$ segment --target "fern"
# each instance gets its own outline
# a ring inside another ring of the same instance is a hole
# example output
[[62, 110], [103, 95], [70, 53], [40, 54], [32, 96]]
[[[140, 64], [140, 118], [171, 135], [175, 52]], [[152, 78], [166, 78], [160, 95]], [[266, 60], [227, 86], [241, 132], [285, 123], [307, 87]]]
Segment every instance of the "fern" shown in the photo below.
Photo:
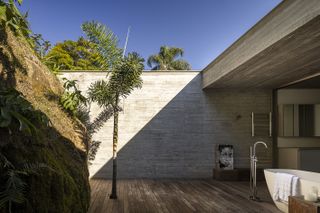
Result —
[[13, 168], [13, 166], [9, 160], [1, 153], [0, 154], [0, 168]]
[[40, 175], [39, 171], [42, 169], [46, 169], [55, 172], [55, 170], [43, 163], [24, 163], [21, 167], [17, 168], [2, 154], [0, 152], [0, 168], [3, 173], [6, 180], [3, 189], [0, 193], [0, 209], [3, 208], [8, 207], [8, 211], [11, 213], [13, 204], [22, 204], [26, 201], [25, 192], [28, 186], [24, 179], [24, 177], [32, 175]]
[[[24, 182], [20, 176], [23, 174], [19, 171], [14, 170], [10, 170], [6, 173], [7, 179], [4, 190], [0, 192], [0, 207], [4, 207], [7, 203], [8, 204], [9, 212], [12, 212], [12, 204], [14, 203], [21, 204], [25, 202], [26, 200], [24, 193], [25, 193], [25, 189], [27, 185], [26, 182]], [[24, 172], [23, 175], [25, 175]]]

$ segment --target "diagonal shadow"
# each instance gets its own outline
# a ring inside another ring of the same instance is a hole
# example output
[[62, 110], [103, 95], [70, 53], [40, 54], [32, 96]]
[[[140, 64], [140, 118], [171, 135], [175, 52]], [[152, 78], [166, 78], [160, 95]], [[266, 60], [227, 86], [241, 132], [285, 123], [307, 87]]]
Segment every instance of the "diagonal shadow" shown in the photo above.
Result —
[[[248, 167], [249, 146], [254, 141], [251, 137], [251, 120], [250, 116], [252, 111], [257, 111], [268, 112], [270, 107], [269, 101], [270, 101], [269, 93], [265, 91], [211, 90], [202, 91], [202, 75], [200, 72], [186, 84], [181, 91], [174, 96], [165, 106], [130, 139], [124, 145], [118, 152], [118, 177], [123, 179], [132, 178], [208, 178], [212, 177], [212, 170], [214, 167], [214, 148], [215, 144], [233, 144], [235, 148], [235, 167]], [[109, 158], [95, 173], [91, 174], [92, 178], [106, 178], [108, 179], [112, 177], [112, 162]], [[147, 97], [139, 103], [135, 102], [137, 106], [123, 110], [128, 113], [132, 110], [140, 110], [132, 113], [139, 113], [142, 117], [147, 113], [148, 107], [152, 108], [158, 102], [147, 101]], [[271, 166], [271, 152], [260, 154], [262, 163]], [[127, 123], [120, 129], [120, 134], [130, 130], [139, 121], [133, 121], [131, 124]], [[268, 145], [272, 146], [270, 138], [264, 138]], [[110, 144], [110, 149], [105, 152], [112, 152]], [[109, 124], [108, 129], [113, 128]], [[102, 162], [96, 162], [97, 165]]]

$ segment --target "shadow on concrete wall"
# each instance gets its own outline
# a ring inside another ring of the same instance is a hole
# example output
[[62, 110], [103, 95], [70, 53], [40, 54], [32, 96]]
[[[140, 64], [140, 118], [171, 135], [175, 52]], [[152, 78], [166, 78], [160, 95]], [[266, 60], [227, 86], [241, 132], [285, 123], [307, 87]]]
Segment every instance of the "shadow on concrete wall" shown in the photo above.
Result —
[[[247, 161], [249, 146], [252, 141], [250, 137], [251, 132], [250, 113], [256, 108], [266, 109], [266, 95], [260, 95], [261, 103], [259, 101], [255, 104], [251, 101], [260, 99], [244, 92], [224, 91], [203, 91], [201, 83], [201, 72], [190, 82], [149, 122], [118, 152], [118, 177], [123, 179], [130, 178], [210, 178], [214, 164], [214, 144], [234, 144], [235, 150], [236, 166], [247, 165]], [[112, 160], [109, 160], [97, 173], [93, 175], [93, 178], [112, 178]], [[270, 156], [266, 155], [265, 158], [270, 160]], [[124, 128], [119, 131], [126, 131]]]

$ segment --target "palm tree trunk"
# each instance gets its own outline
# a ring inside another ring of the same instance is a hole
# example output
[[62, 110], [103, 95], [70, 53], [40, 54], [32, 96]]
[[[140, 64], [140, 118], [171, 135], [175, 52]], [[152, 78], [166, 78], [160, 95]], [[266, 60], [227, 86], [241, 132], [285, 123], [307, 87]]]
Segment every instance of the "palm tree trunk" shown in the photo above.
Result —
[[117, 96], [114, 110], [114, 121], [113, 140], [113, 167], [112, 186], [112, 191], [110, 197], [110, 199], [117, 199], [117, 153], [118, 135], [118, 103], [119, 99]]

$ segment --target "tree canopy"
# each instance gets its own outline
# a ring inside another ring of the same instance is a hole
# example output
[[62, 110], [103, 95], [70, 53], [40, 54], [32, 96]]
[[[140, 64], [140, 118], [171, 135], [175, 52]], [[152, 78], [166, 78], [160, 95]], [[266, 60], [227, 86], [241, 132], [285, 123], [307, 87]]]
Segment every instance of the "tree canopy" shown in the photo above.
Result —
[[57, 43], [49, 52], [44, 58], [44, 62], [50, 69], [54, 69], [58, 67], [59, 70], [100, 70], [103, 65], [101, 62], [101, 58], [100, 54], [94, 46], [96, 45], [82, 37], [80, 37], [77, 41], [67, 40], [61, 43]]
[[160, 49], [159, 53], [149, 56], [147, 63], [149, 67], [153, 70], [190, 70], [191, 68], [190, 64], [186, 61], [178, 57], [182, 57], [185, 51], [181, 48], [164, 46], [161, 46]]

